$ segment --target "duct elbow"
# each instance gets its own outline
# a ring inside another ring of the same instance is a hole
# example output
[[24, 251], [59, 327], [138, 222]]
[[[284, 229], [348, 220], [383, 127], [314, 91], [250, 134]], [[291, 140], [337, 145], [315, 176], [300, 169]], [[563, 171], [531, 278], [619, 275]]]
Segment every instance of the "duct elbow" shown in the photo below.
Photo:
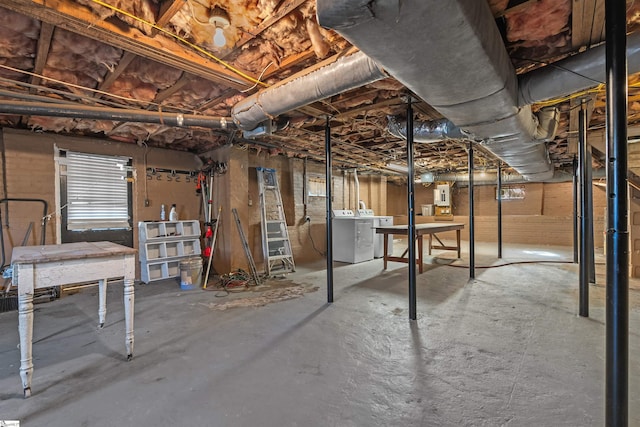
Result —
[[[444, 140], [451, 139], [469, 139], [471, 136], [464, 132], [447, 119], [424, 122], [414, 122], [413, 134], [414, 138], [414, 142], [421, 143], [433, 143]], [[392, 116], [388, 116], [388, 124], [387, 128], [390, 134], [398, 138], [406, 139], [406, 127], [407, 123], [406, 120], [399, 120]]]
[[559, 110], [554, 107], [548, 107], [540, 110], [536, 115], [538, 123], [534, 135], [535, 140], [540, 141], [548, 141], [554, 139], [559, 123]]

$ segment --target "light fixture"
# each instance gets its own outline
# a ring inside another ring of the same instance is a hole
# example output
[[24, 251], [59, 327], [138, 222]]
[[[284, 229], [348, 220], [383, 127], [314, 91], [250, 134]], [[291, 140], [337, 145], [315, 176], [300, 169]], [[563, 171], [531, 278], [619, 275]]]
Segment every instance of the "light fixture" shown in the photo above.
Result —
[[213, 40], [214, 45], [218, 47], [222, 47], [226, 45], [226, 38], [224, 34], [224, 29], [230, 26], [230, 21], [228, 13], [223, 9], [217, 5], [211, 9], [209, 21], [215, 27], [215, 31], [214, 35]]
[[385, 167], [390, 170], [396, 172], [406, 174], [408, 173], [408, 168], [406, 165], [397, 163], [387, 163]]

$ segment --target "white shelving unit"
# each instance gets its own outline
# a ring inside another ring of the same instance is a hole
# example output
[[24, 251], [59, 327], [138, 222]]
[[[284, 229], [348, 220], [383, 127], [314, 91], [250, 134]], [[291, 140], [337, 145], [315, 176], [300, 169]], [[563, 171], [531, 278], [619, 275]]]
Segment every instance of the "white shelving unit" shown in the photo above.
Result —
[[187, 220], [183, 221], [139, 222], [139, 258], [141, 266], [141, 280], [146, 283], [157, 280], [180, 276], [180, 261], [193, 257], [200, 256], [201, 252], [200, 241], [200, 225], [198, 220]]

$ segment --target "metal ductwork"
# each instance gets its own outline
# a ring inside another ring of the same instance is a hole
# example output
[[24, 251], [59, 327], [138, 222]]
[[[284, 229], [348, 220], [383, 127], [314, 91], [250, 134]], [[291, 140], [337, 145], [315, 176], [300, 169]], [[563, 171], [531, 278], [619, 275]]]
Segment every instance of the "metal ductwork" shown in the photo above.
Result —
[[338, 59], [334, 62], [310, 72], [300, 75], [295, 75], [277, 84], [244, 99], [234, 106], [231, 113], [234, 121], [241, 130], [252, 130], [263, 122], [284, 113], [334, 95], [366, 85], [388, 77], [388, 74], [369, 57], [360, 51]]
[[[549, 65], [519, 76], [519, 105], [526, 105], [568, 95], [594, 87], [600, 83], [604, 84], [606, 78], [605, 71], [605, 44], [599, 46]], [[640, 33], [632, 33], [627, 38], [627, 50], [628, 70], [629, 74], [640, 72]]]
[[[441, 141], [447, 139], [470, 139], [471, 137], [463, 132], [463, 131], [448, 120], [445, 119], [427, 122], [414, 122], [414, 131], [413, 129], [414, 142], [421, 143], [431, 143]], [[387, 129], [389, 133], [398, 138], [406, 139], [406, 132], [407, 126], [406, 119], [399, 119], [392, 116], [388, 116], [388, 124]]]
[[74, 118], [128, 122], [149, 123], [162, 124], [167, 126], [182, 127], [200, 127], [212, 129], [225, 129], [235, 127], [230, 118], [211, 116], [191, 115], [176, 113], [113, 108], [78, 105], [2, 100], [0, 104], [0, 114], [9, 114]]
[[[426, 183], [442, 181], [454, 182], [465, 185], [469, 182], [469, 173], [443, 173], [432, 175]], [[474, 185], [495, 185], [497, 181], [497, 172], [474, 172]], [[506, 174], [502, 173], [502, 184], [519, 183], [523, 183], [527, 181], [524, 177], [518, 174]], [[554, 174], [554, 177], [544, 182], [569, 182], [573, 180], [573, 174], [560, 171], [561, 172]], [[601, 179], [606, 178], [606, 172], [605, 168], [592, 170], [592, 179]], [[599, 183], [593, 182], [594, 186]]]
[[379, 64], [390, 74], [437, 110], [459, 128], [485, 143], [487, 148], [529, 180], [543, 181], [553, 177], [553, 166], [550, 162], [544, 140], [553, 136], [538, 128], [539, 121], [528, 106], [518, 107], [518, 80], [487, 2], [474, 0], [317, 0], [317, 16], [321, 25], [335, 30]]

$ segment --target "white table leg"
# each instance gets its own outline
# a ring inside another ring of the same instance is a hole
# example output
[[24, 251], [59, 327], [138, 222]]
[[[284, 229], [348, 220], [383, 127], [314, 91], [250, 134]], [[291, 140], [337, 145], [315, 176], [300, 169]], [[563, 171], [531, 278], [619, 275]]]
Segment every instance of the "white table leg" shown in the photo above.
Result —
[[99, 318], [99, 328], [103, 328], [106, 318], [106, 297], [107, 283], [107, 279], [103, 279], [99, 281], [99, 312], [98, 310]]
[[134, 282], [133, 278], [124, 278], [124, 297], [125, 319], [126, 334], [125, 338], [125, 342], [127, 354], [127, 360], [131, 360], [133, 355], [134, 341]]
[[18, 299], [19, 321], [20, 351], [21, 355], [20, 374], [23, 386], [24, 395], [25, 399], [31, 396], [31, 383], [33, 374], [32, 351], [33, 319], [33, 291], [30, 293], [19, 294]]

